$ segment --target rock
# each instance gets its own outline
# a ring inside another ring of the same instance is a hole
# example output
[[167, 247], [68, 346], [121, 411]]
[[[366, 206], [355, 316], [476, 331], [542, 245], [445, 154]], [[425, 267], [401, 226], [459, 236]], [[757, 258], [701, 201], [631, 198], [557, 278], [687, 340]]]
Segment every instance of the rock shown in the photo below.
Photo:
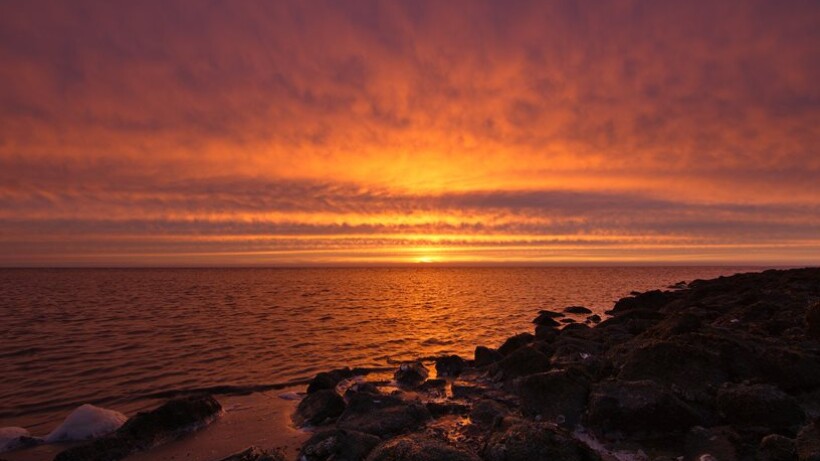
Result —
[[796, 448], [797, 456], [799, 461], [820, 461], [820, 425], [818, 420], [815, 420], [814, 422], [804, 427], [798, 434], [796, 440]]
[[725, 430], [720, 428], [706, 429], [697, 425], [691, 429], [686, 436], [684, 449], [685, 453], [684, 460], [701, 460], [703, 456], [708, 455], [720, 461], [734, 461], [738, 459], [736, 448], [732, 440], [738, 438], [737, 434], [732, 433], [730, 430]]
[[723, 420], [730, 424], [743, 427], [753, 426], [766, 428], [775, 432], [787, 431], [793, 434], [803, 425], [805, 416], [796, 399], [772, 385], [758, 384], [760, 385], [741, 385], [721, 388], [717, 395], [717, 405], [719, 413]]
[[224, 458], [220, 461], [285, 461], [284, 455], [279, 451], [272, 451], [264, 450], [256, 446], [252, 446], [247, 449]]
[[456, 354], [442, 357], [436, 359], [435, 366], [438, 377], [456, 377], [460, 375], [466, 367], [466, 361]]
[[375, 395], [380, 395], [379, 389], [374, 383], [368, 382], [357, 382], [353, 384], [345, 391], [344, 398], [347, 399], [351, 398], [352, 395], [359, 393], [363, 393]]
[[807, 309], [805, 321], [806, 321], [806, 334], [811, 338], [818, 340], [820, 340], [820, 302], [816, 302]]
[[509, 380], [514, 378], [547, 371], [551, 368], [549, 357], [532, 347], [523, 347], [513, 352], [502, 360], [492, 365], [491, 374], [497, 379]]
[[432, 416], [425, 406], [415, 402], [408, 403], [397, 397], [384, 395], [378, 396], [363, 394], [356, 394], [349, 400], [347, 408], [337, 422], [337, 428], [358, 431], [374, 435], [382, 438], [397, 435], [418, 429]]
[[210, 395], [195, 395], [171, 400], [151, 411], [139, 413], [129, 419], [113, 434], [97, 439], [90, 443], [70, 448], [61, 452], [55, 457], [55, 461], [118, 461], [136, 451], [142, 451], [168, 441], [175, 439], [184, 434], [202, 427], [214, 420], [222, 411], [221, 405]]
[[307, 440], [302, 446], [298, 457], [298, 461], [361, 461], [381, 442], [377, 436], [351, 430], [332, 429], [316, 433]]
[[504, 405], [492, 400], [482, 400], [474, 404], [469, 416], [473, 423], [481, 426], [490, 427], [494, 426], [496, 422], [508, 414], [508, 410]]
[[537, 325], [535, 329], [535, 336], [536, 340], [548, 342], [552, 342], [558, 335], [556, 328], [552, 326], [542, 325]]
[[572, 428], [579, 423], [586, 406], [590, 383], [588, 377], [573, 369], [569, 370], [557, 370], [531, 375], [522, 379], [518, 386], [518, 393], [520, 400], [522, 413], [526, 416], [540, 416], [542, 420], [555, 422]]
[[315, 426], [320, 425], [326, 421], [335, 419], [341, 415], [345, 410], [346, 405], [344, 399], [333, 390], [324, 389], [307, 395], [299, 404], [293, 416], [294, 421], [298, 426], [307, 425], [311, 425]]
[[794, 440], [777, 434], [770, 434], [762, 439], [759, 445], [757, 459], [760, 461], [797, 461], [796, 449]]
[[602, 319], [601, 318], [598, 314], [595, 314], [588, 316], [586, 320], [589, 322], [593, 323], [597, 323], [601, 322]]
[[564, 318], [566, 319], [561, 319], [560, 323], [565, 324], [570, 324], [577, 323], [576, 320], [575, 320], [571, 318]]
[[477, 396], [481, 395], [483, 393], [483, 389], [479, 387], [471, 385], [460, 385], [455, 383], [451, 385], [451, 390], [453, 398], [462, 399], [466, 399]]
[[498, 352], [505, 356], [506, 356], [534, 341], [534, 336], [529, 333], [520, 333], [520, 334], [513, 336], [509, 338], [499, 347]]
[[503, 355], [496, 350], [492, 349], [482, 346], [477, 346], [475, 352], [475, 367], [484, 367], [492, 364], [503, 359]]
[[558, 317], [556, 317], [550, 313], [542, 311], [532, 322], [537, 325], [552, 326], [556, 326], [560, 324], [554, 319]]
[[387, 440], [373, 450], [367, 458], [367, 461], [480, 461], [478, 457], [471, 453], [453, 447], [443, 442], [418, 434], [414, 434]]
[[615, 431], [632, 434], [666, 432], [687, 429], [702, 422], [702, 417], [696, 410], [653, 381], [644, 380], [642, 381], [608, 381], [599, 383], [593, 386], [589, 398], [588, 425], [607, 431]]
[[592, 314], [592, 310], [582, 306], [571, 306], [564, 308], [563, 312], [567, 313], [574, 314]]
[[470, 407], [462, 404], [445, 402], [443, 403], [431, 401], [424, 404], [425, 406], [430, 413], [434, 418], [439, 418], [448, 415], [465, 415], [470, 411]]
[[427, 379], [429, 373], [426, 367], [419, 361], [402, 363], [394, 374], [394, 378], [398, 384], [403, 387], [414, 387], [419, 385]]
[[414, 388], [415, 391], [424, 393], [431, 397], [446, 397], [446, 386], [447, 382], [443, 379], [429, 379], [420, 385]]
[[332, 370], [328, 372], [322, 372], [317, 374], [309, 383], [307, 389], [307, 393], [310, 394], [320, 390], [327, 390], [325, 389], [335, 390], [336, 387], [341, 381], [352, 377], [353, 373], [351, 369], [347, 367], [339, 369]]
[[482, 453], [484, 459], [488, 461], [526, 461], [549, 460], [576, 461], [599, 461], [600, 457], [590, 448], [573, 438], [567, 433], [560, 431], [545, 423], [520, 422], [512, 425], [505, 430], [491, 435]]
[[677, 293], [665, 292], [657, 290], [640, 293], [636, 293], [634, 296], [623, 298], [616, 302], [612, 310], [613, 313], [619, 313], [634, 309], [643, 309], [656, 310], [661, 308], [668, 302], [672, 300]]
[[698, 343], [686, 343], [682, 341], [650, 341], [645, 343], [628, 353], [618, 375], [619, 379], [628, 381], [653, 380], [669, 387], [676, 386], [685, 390], [700, 398], [710, 390], [727, 381], [729, 377], [727, 372], [724, 368], [722, 359], [716, 352], [706, 349]]

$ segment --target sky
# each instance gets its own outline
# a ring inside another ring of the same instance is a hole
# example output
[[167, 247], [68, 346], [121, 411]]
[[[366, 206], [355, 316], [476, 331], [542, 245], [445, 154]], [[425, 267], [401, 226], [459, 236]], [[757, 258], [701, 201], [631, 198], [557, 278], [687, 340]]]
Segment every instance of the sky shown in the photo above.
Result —
[[316, 1], [65, 1], [11, 0], [0, 4], [0, 266], [234, 266], [412, 264], [722, 264], [801, 265], [820, 263], [820, 1], [730, 1], [624, 0], [602, 1]]

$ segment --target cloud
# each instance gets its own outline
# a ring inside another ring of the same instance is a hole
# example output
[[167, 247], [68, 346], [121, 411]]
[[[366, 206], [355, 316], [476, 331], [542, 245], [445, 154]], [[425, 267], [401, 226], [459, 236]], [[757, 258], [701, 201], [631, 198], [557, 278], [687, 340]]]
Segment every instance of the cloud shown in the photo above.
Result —
[[213, 221], [240, 229], [250, 220], [334, 233], [335, 226], [369, 226], [367, 233], [392, 232], [417, 233], [463, 226], [474, 233], [627, 232], [651, 235], [681, 235], [717, 240], [733, 234], [752, 240], [813, 239], [820, 200], [820, 127], [820, 31], [820, 8], [815, 1], [793, 1], [787, 6], [768, 1], [473, 2], [353, 1], [347, 2], [65, 2], [40, 1], [0, 4], [0, 207], [2, 219], [40, 233], [59, 232], [58, 221], [103, 233], [130, 219], [145, 238], [185, 221], [188, 232], [208, 232]]

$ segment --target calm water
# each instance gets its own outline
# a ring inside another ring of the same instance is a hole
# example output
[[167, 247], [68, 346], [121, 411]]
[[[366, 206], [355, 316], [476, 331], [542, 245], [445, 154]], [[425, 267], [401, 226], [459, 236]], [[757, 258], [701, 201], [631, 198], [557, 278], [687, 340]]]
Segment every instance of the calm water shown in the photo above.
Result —
[[0, 270], [0, 426], [26, 426], [35, 434], [46, 433], [79, 404], [92, 403], [124, 411], [153, 393], [177, 389], [193, 389], [221, 385], [253, 385], [283, 382], [311, 377], [316, 372], [339, 366], [383, 366], [389, 361], [447, 353], [470, 356], [476, 344], [497, 345], [513, 333], [533, 330], [531, 322], [539, 309], [581, 304], [600, 312], [631, 291], [661, 288], [675, 282], [755, 270], [750, 268], [421, 268], [317, 269], [272, 269]]

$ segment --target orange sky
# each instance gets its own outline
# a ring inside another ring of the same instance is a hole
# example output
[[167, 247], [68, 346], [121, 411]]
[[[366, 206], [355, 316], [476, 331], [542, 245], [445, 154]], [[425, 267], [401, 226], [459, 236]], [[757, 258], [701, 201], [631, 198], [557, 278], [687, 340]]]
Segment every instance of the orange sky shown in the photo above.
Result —
[[401, 263], [816, 264], [820, 261], [820, 5], [815, 1], [353, 1], [239, 1], [231, 2], [111, 1], [1, 2], [0, 11], [0, 265], [268, 265]]

